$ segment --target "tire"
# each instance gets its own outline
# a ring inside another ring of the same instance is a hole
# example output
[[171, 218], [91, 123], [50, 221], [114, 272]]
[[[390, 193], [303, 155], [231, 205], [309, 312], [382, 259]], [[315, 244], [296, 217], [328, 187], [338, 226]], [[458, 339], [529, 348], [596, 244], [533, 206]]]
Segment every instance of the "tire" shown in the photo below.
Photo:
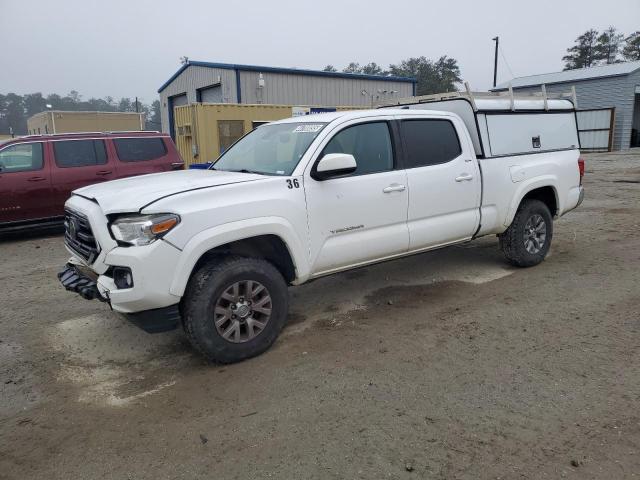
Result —
[[273, 344], [285, 324], [288, 311], [288, 295], [287, 284], [278, 270], [270, 263], [262, 259], [233, 256], [216, 257], [205, 264], [193, 275], [188, 284], [182, 305], [183, 327], [192, 346], [209, 360], [218, 363], [233, 363], [261, 354]]
[[[521, 203], [511, 224], [507, 230], [499, 236], [501, 249], [509, 262], [520, 267], [530, 267], [541, 263], [545, 258], [550, 248], [553, 234], [553, 219], [548, 207], [541, 200], [527, 199]], [[544, 222], [539, 224], [538, 220]]]

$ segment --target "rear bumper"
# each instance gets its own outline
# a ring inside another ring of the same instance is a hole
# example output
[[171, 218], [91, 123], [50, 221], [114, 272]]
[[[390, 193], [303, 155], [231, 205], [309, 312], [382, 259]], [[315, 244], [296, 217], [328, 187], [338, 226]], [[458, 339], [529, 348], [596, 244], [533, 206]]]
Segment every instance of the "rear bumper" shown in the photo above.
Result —
[[574, 205], [562, 212], [562, 216], [563, 215], [573, 210], [582, 204], [585, 196], [585, 191], [583, 186], [579, 186], [574, 188], [570, 190], [567, 205]]

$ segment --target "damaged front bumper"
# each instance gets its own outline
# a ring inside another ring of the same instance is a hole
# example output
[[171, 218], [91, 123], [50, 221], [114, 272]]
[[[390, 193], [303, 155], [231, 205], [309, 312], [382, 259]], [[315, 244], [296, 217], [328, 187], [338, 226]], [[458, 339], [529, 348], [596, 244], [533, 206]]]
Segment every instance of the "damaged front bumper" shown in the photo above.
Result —
[[108, 302], [108, 299], [103, 297], [98, 290], [96, 281], [97, 277], [93, 278], [89, 275], [81, 271], [75, 264], [68, 263], [64, 266], [63, 270], [58, 273], [58, 278], [60, 282], [65, 288], [66, 290], [77, 293], [85, 299], [90, 300], [97, 299], [103, 302]]
[[[122, 313], [125, 317], [135, 325], [148, 333], [156, 333], [169, 331], [178, 327], [181, 323], [181, 318], [178, 303], [167, 307], [154, 309], [133, 313]], [[80, 267], [71, 263], [67, 263], [63, 269], [58, 274], [58, 278], [60, 282], [67, 290], [78, 294], [85, 299], [90, 300], [97, 299], [103, 302], [109, 302], [109, 299], [101, 295], [96, 282], [97, 278], [93, 278], [91, 274], [83, 272]]]

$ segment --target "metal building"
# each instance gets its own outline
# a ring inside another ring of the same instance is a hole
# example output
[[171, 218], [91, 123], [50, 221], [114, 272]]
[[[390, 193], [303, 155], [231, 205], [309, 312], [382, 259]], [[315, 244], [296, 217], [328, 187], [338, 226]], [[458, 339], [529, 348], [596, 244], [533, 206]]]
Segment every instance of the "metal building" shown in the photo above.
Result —
[[416, 80], [411, 78], [320, 71], [297, 69], [191, 61], [187, 61], [158, 91], [162, 110], [162, 130], [169, 133], [175, 138], [174, 107], [198, 102], [213, 103], [304, 105], [314, 105], [332, 107], [344, 105], [363, 106], [373, 106], [397, 98], [409, 97], [415, 94]]
[[[553, 73], [515, 78], [496, 87], [493, 91], [506, 91], [511, 86], [515, 92], [540, 92], [543, 84], [548, 93], [563, 93], [575, 87], [578, 110], [613, 109], [611, 120], [613, 124], [613, 136], [610, 143], [614, 150], [625, 150], [631, 147], [640, 147], [640, 61], [635, 61]], [[608, 129], [608, 116], [599, 121], [594, 112], [583, 116], [589, 125], [583, 125], [581, 136], [581, 145], [584, 139], [594, 141], [598, 135]], [[579, 116], [578, 123], [580, 128], [581, 120]]]

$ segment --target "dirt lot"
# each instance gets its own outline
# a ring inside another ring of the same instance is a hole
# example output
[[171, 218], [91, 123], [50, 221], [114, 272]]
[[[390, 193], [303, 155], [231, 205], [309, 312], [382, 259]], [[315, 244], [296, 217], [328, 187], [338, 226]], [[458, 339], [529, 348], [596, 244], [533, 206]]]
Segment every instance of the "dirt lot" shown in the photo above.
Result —
[[524, 271], [506, 266], [493, 238], [326, 278], [291, 290], [293, 312], [287, 329], [271, 351], [250, 361], [225, 367], [207, 365], [192, 352], [180, 331], [152, 336], [141, 332], [97, 302], [88, 302], [61, 289], [54, 276], [67, 257], [59, 235], [0, 242], [0, 478], [92, 479], [401, 478], [577, 478], [620, 479], [640, 476], [640, 154], [587, 156], [587, 199], [581, 208], [557, 222], [552, 253], [544, 264]]

